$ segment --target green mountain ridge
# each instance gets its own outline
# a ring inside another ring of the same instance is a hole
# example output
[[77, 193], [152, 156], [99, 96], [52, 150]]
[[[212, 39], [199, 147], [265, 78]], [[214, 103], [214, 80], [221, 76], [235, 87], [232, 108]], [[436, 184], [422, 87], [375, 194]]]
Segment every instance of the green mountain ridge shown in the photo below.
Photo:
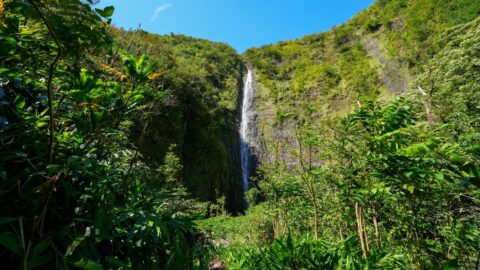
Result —
[[[245, 57], [250, 64], [257, 69], [257, 104], [259, 116], [259, 128], [270, 153], [264, 159], [269, 160], [288, 159], [289, 150], [286, 146], [280, 156], [275, 156], [278, 140], [274, 134], [284, 134], [283, 137], [290, 139], [292, 134], [282, 131], [282, 125], [290, 126], [299, 119], [289, 120], [291, 118], [300, 118], [307, 113], [313, 113], [317, 123], [333, 121], [346, 114], [363, 102], [370, 100], [387, 100], [411, 89], [415, 89], [420, 85], [414, 85], [415, 78], [425, 70], [427, 62], [440, 48], [437, 41], [447, 29], [463, 22], [467, 22], [477, 17], [480, 7], [480, 3], [473, 1], [377, 1], [374, 5], [355, 16], [348, 22], [327, 32], [308, 36], [304, 38], [247, 50]], [[293, 144], [287, 140], [283, 143], [287, 145]]]
[[171, 144], [176, 145], [176, 151], [181, 158], [183, 165], [183, 178], [188, 189], [194, 196], [204, 201], [214, 201], [221, 196], [226, 197], [226, 207], [234, 213], [243, 209], [238, 151], [237, 121], [238, 117], [237, 105], [243, 81], [244, 66], [240, 58], [231, 47], [225, 44], [179, 35], [160, 36], [147, 33], [141, 30], [129, 32], [113, 28], [119, 47], [127, 48], [129, 44], [137, 44], [129, 50], [135, 54], [135, 52], [149, 52], [152, 60], [164, 64], [161, 68], [165, 73], [162, 77], [161, 89], [166, 89], [172, 97], [168, 102], [161, 105], [161, 111], [148, 128], [145, 141], [141, 148], [142, 154], [148, 159], [161, 163]]

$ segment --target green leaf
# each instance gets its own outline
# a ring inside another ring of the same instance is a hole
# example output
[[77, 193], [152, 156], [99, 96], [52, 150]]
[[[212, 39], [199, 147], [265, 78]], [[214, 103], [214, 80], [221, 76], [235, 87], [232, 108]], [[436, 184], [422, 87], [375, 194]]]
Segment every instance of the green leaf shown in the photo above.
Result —
[[65, 254], [65, 256], [71, 256], [74, 252], [77, 247], [86, 239], [86, 236], [79, 236], [69, 245]]
[[14, 51], [17, 47], [17, 42], [13, 37], [0, 34], [0, 59], [8, 55]]
[[444, 180], [445, 178], [443, 173], [439, 172], [434, 174], [435, 175], [435, 179], [440, 180]]
[[123, 268], [127, 269], [128, 267], [129, 266], [125, 263], [114, 257], [110, 256], [106, 257], [106, 259], [107, 262], [116, 266], [119, 268]]
[[25, 98], [23, 96], [19, 95], [15, 98], [14, 103], [15, 107], [17, 111], [19, 111], [23, 109], [25, 105]]
[[425, 155], [430, 149], [429, 148], [426, 144], [422, 143], [417, 143], [419, 144], [413, 144], [406, 147], [398, 150], [397, 153], [403, 156], [410, 157], [417, 157]]
[[39, 128], [49, 125], [48, 124], [47, 122], [42, 122], [40, 121], [36, 123], [36, 127]]
[[38, 267], [44, 265], [53, 259], [55, 257], [51, 254], [47, 254], [49, 255], [39, 256], [32, 256], [32, 257], [27, 263], [27, 268], [30, 270]]
[[58, 172], [62, 169], [62, 166], [53, 164], [46, 166], [46, 170], [48, 174], [54, 174]]
[[133, 102], [138, 102], [144, 99], [144, 96], [140, 94], [138, 94], [133, 97]]
[[101, 265], [91, 260], [87, 259], [82, 259], [74, 263], [75, 266], [81, 268], [81, 269], [94, 270], [102, 270], [103, 268]]
[[112, 6], [108, 6], [106, 7], [102, 10], [103, 9], [95, 9], [99, 15], [105, 18], [107, 18], [113, 15], [115, 8]]
[[2, 232], [4, 233], [0, 233], [0, 244], [2, 245], [14, 253], [19, 256], [22, 256], [23, 254], [23, 249], [18, 241], [12, 233], [6, 232]]
[[440, 269], [441, 270], [458, 270], [459, 268], [459, 264], [457, 259], [451, 259], [453, 260], [448, 260], [448, 261], [444, 263]]
[[7, 217], [0, 217], [0, 224], [10, 223], [11, 222], [15, 220], [17, 220], [17, 218]]
[[73, 139], [76, 143], [81, 144], [83, 143], [84, 139], [84, 138], [79, 135], [75, 136]]
[[412, 185], [404, 184], [403, 186], [403, 190], [404, 189], [408, 191], [412, 194], [413, 194], [414, 190], [414, 186]]
[[458, 155], [455, 154], [450, 157], [450, 159], [451, 161], [458, 164], [464, 164], [466, 162], [466, 158], [462, 157]]
[[36, 245], [33, 250], [32, 257], [37, 257], [41, 255], [50, 245], [50, 239], [46, 238], [48, 239], [45, 239]]
[[77, 162], [82, 159], [80, 158], [82, 157], [77, 156], [71, 156], [67, 158], [67, 165], [72, 165], [72, 164]]

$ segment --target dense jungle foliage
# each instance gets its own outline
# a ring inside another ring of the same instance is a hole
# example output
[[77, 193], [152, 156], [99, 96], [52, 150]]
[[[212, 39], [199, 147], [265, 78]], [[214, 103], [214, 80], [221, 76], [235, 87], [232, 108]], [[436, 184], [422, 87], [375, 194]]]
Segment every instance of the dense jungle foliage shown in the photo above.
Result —
[[[114, 7], [99, 8], [95, 0], [0, 0], [0, 254], [2, 269], [441, 269], [480, 269], [480, 2], [476, 0], [381, 0], [346, 23], [329, 31], [246, 51], [241, 57], [229, 45], [178, 35], [159, 36], [140, 30], [123, 30], [110, 25]], [[255, 70], [258, 149], [252, 149], [260, 162], [251, 189], [243, 196], [238, 153], [238, 106], [246, 65]], [[242, 211], [244, 196], [249, 206], [242, 215], [232, 216]]]
[[[10, 269], [73, 269], [77, 268], [94, 269], [180, 269], [207, 268], [211, 247], [204, 234], [194, 227], [193, 219], [224, 211], [225, 201], [232, 210], [242, 205], [241, 184], [237, 180], [236, 153], [235, 124], [237, 96], [243, 65], [235, 51], [227, 45], [181, 36], [158, 37], [138, 31], [128, 32], [108, 26], [114, 7], [97, 9], [92, 1], [13, 1], [1, 1], [0, 34], [0, 157], [1, 199], [0, 238], [2, 265]], [[201, 203], [193, 197], [214, 203]]]

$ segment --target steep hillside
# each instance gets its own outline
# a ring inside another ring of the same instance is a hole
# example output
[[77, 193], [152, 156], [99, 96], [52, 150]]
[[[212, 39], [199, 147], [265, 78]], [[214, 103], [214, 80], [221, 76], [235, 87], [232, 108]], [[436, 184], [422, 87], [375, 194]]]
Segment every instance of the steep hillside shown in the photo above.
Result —
[[248, 50], [245, 57], [250, 66], [256, 70], [258, 83], [256, 104], [258, 111], [258, 120], [259, 136], [263, 141], [263, 148], [259, 149], [261, 158], [265, 161], [282, 160], [286, 162], [295, 162], [290, 151], [296, 147], [293, 131], [295, 126], [313, 118], [316, 126], [327, 125], [368, 100], [385, 100], [418, 85], [412, 84], [418, 74], [426, 68], [425, 63], [442, 47], [437, 41], [445, 30], [458, 24], [472, 20], [480, 14], [480, 2], [475, 0], [448, 1], [438, 0], [378, 0], [373, 6], [353, 17], [350, 21], [327, 32], [308, 36], [300, 39]]
[[[151, 34], [140, 30], [128, 32], [122, 30], [112, 29], [118, 45], [136, 55], [147, 52], [158, 64], [162, 74], [158, 79], [158, 88], [165, 96], [163, 103], [155, 104], [155, 113], [147, 128], [144, 141], [141, 145], [141, 153], [153, 167], [161, 164], [170, 147], [174, 146], [174, 152], [180, 154], [182, 166], [182, 180], [192, 195], [204, 201], [215, 201], [223, 196], [226, 200], [226, 207], [233, 212], [241, 210], [243, 197], [240, 176], [238, 153], [237, 113], [238, 95], [241, 90], [244, 68], [243, 62], [234, 49], [227, 45], [180, 35], [169, 35], [163, 36]], [[133, 137], [142, 133], [143, 124], [138, 122]]]

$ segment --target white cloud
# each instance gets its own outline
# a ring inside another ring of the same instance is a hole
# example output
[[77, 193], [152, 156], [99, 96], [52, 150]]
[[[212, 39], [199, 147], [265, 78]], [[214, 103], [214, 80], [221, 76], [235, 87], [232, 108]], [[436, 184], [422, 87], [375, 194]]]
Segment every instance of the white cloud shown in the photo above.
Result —
[[161, 13], [168, 9], [172, 6], [170, 3], [166, 3], [168, 4], [163, 4], [159, 6], [155, 9], [154, 13], [150, 19], [151, 22], [153, 22], [159, 17]]

